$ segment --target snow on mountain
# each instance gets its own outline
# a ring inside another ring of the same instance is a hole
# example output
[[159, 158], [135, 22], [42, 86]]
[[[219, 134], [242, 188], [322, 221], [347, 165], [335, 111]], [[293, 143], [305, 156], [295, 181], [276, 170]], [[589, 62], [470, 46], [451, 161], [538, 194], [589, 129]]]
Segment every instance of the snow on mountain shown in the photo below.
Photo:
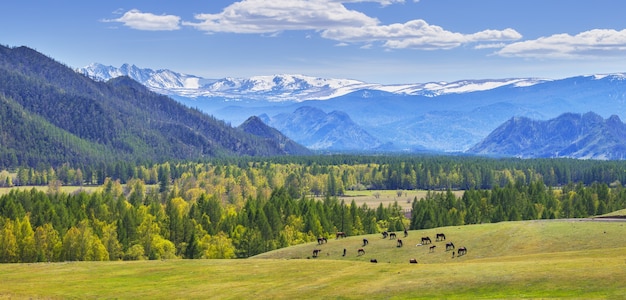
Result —
[[179, 73], [168, 70], [155, 70], [137, 67], [133, 65], [125, 64], [119, 68], [93, 63], [76, 71], [98, 80], [105, 81], [115, 77], [128, 76], [141, 83], [156, 92], [168, 95], [174, 95], [191, 98], [202, 97], [218, 97], [234, 100], [242, 99], [274, 101], [292, 101], [299, 102], [309, 100], [326, 100], [362, 90], [369, 90], [380, 91], [403, 95], [419, 95], [433, 97], [446, 94], [482, 91], [505, 86], [522, 87], [548, 81], [544, 79], [522, 78], [491, 80], [466, 80], [451, 82], [439, 82], [408, 84], [377, 84], [348, 79], [332, 79], [298, 75], [285, 74], [262, 76], [255, 76], [248, 78], [237, 78], [207, 79], [197, 76]]

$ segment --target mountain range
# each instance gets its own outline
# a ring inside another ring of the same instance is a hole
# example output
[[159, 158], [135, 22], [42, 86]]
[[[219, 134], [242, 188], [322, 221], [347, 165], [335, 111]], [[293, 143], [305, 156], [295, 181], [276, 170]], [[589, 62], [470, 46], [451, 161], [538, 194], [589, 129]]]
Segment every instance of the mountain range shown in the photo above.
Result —
[[56, 61], [28, 47], [0, 47], [0, 168], [23, 166], [39, 167], [69, 163], [76, 165], [94, 165], [100, 163], [123, 161], [137, 161], [154, 162], [176, 159], [197, 159], [224, 156], [272, 156], [292, 154], [307, 154], [311, 151], [288, 153], [282, 144], [282, 140], [258, 136], [233, 127], [201, 111], [187, 107], [171, 98], [151, 91], [143, 85], [127, 76], [119, 76], [105, 82], [95, 81]]
[[[382, 85], [344, 79], [323, 79], [298, 75], [257, 76], [245, 79], [226, 78], [222, 79], [209, 79], [163, 70], [143, 69], [127, 64], [119, 68], [93, 64], [77, 71], [102, 81], [121, 74], [130, 76], [154, 91], [165, 94], [188, 106], [201, 110], [227, 122], [239, 124], [252, 115], [261, 116], [262, 120], [300, 144], [320, 150], [347, 151], [379, 150], [399, 152], [430, 151], [448, 153], [463, 153], [479, 143], [503, 123], [514, 117], [524, 117], [535, 120], [549, 120], [565, 113], [583, 114], [592, 111], [604, 118], [616, 115], [622, 119], [626, 118], [626, 75], [621, 73], [612, 74], [584, 75], [561, 79], [516, 78], [488, 80], [463, 80], [449, 83], [445, 82]], [[304, 118], [299, 117], [302, 107], [319, 109], [323, 112]], [[321, 132], [305, 132], [303, 123], [297, 125], [298, 121], [325, 125], [310, 128], [320, 128]], [[345, 114], [332, 122], [328, 115]]]

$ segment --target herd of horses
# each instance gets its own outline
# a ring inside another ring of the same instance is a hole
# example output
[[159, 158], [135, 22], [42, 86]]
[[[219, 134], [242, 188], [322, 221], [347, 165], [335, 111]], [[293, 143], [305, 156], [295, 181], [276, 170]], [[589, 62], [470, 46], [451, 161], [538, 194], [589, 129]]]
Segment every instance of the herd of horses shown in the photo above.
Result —
[[[456, 248], [453, 242], [446, 242], [445, 247], [446, 252], [452, 251], [452, 258], [462, 256], [467, 254], [467, 247], [462, 247]], [[398, 239], [395, 232], [386, 232], [382, 232], [382, 239], [396, 240], [396, 247], [403, 247], [403, 243], [402, 239]], [[436, 251], [436, 245], [432, 244], [431, 237], [426, 236], [421, 238], [421, 242], [416, 246], [429, 245], [429, 253], [432, 253]], [[365, 247], [370, 244], [368, 238], [363, 238], [362, 242], [362, 247], [357, 249], [357, 256], [365, 255]], [[436, 233], [435, 238], [435, 242], [441, 242], [446, 241], [446, 237], [444, 233]], [[319, 246], [320, 245], [328, 243], [328, 239], [324, 237], [319, 237], [317, 240]], [[346, 238], [347, 236], [345, 232], [336, 232], [336, 239], [342, 238]], [[312, 256], [314, 258], [318, 257], [322, 249], [314, 249]], [[417, 260], [413, 257], [408, 263], [417, 264]], [[343, 248], [343, 256], [347, 256], [347, 249]], [[372, 258], [369, 262], [378, 263], [377, 259]], [[404, 229], [404, 237], [408, 237], [408, 231]]]

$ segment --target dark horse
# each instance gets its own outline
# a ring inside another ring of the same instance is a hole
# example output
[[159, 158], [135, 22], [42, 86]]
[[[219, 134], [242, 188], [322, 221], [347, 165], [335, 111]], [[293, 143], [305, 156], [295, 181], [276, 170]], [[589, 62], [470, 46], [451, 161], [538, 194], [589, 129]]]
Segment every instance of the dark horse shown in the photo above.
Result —
[[467, 251], [466, 247], [460, 247], [457, 251], [457, 256], [461, 256], [467, 254]]
[[314, 251], [313, 249], [313, 255], [311, 256], [315, 257], [318, 257], [319, 252], [323, 251], [319, 249], [315, 249]]
[[431, 239], [428, 237], [422, 237], [421, 239], [421, 243], [424, 244], [428, 244], [432, 243]]
[[370, 259], [370, 262], [373, 263], [377, 263], [377, 259]]
[[388, 237], [388, 233], [389, 232], [385, 231], [383, 232], [382, 233], [382, 238], [384, 239]]
[[369, 241], [368, 240], [364, 238], [363, 241], [363, 246], [365, 246], [369, 244]]
[[337, 239], [341, 237], [342, 238], [346, 238], [346, 236], [347, 236], [345, 232], [338, 232], [337, 231], [336, 236]]
[[328, 242], [326, 237], [319, 237], [317, 240], [319, 245], [323, 244]]
[[429, 247], [429, 252], [434, 252], [434, 251], [436, 247], [436, 245], [433, 245]]
[[401, 239], [398, 239], [397, 242], [397, 247], [402, 247], [403, 245], [403, 243]]
[[395, 239], [396, 237], [396, 233], [395, 232], [391, 232], [390, 234], [389, 232], [389, 238], [391, 239]]
[[446, 240], [445, 234], [443, 233], [437, 233], [436, 236], [436, 241], [442, 241]]
[[361, 249], [358, 249], [357, 253], [360, 257], [360, 255], [364, 255], [365, 254], [365, 250], [363, 248], [359, 248]]
[[451, 242], [447, 243], [446, 244], [446, 251], [453, 250], [455, 249], [455, 247], [453, 243]]
[[415, 258], [411, 258], [413, 259], [410, 259], [410, 263], [413, 264], [417, 264], [418, 263], [416, 259]]

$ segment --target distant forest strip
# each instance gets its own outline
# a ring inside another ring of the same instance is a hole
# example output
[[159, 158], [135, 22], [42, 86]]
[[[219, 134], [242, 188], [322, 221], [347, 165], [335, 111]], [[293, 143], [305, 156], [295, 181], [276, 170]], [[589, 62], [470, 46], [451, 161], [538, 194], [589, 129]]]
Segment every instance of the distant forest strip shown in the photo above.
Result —
[[[48, 189], [14, 189], [0, 197], [0, 262], [72, 261], [77, 260], [129, 260], [175, 258], [243, 258], [279, 248], [314, 241], [319, 237], [333, 238], [338, 231], [351, 235], [517, 220], [588, 217], [626, 208], [626, 191], [620, 182], [624, 172], [623, 163], [573, 160], [501, 160], [449, 157], [409, 158], [335, 156], [315, 158], [282, 158], [274, 160], [234, 159], [228, 161], [167, 163], [144, 166], [117, 164], [112, 169], [102, 166], [92, 173], [67, 166], [56, 169], [35, 170], [26, 168], [3, 173], [5, 184], [26, 184], [33, 180], [48, 182]], [[350, 188], [419, 188], [423, 184], [433, 190], [421, 199], [413, 199], [410, 219], [397, 204], [374, 207], [339, 201], [337, 195]], [[94, 182], [106, 174], [97, 191], [60, 192], [60, 184]], [[459, 198], [449, 188], [461, 188], [466, 182], [473, 182]], [[322, 200], [316, 200], [314, 194], [322, 195]], [[575, 181], [585, 177], [589, 182]], [[482, 180], [467, 180], [466, 176]]]
[[242, 157], [217, 158], [192, 162], [186, 161], [162, 162], [164, 163], [123, 161], [90, 165], [72, 165], [67, 163], [59, 166], [21, 167], [9, 170], [0, 171], [0, 186], [48, 185], [57, 180], [63, 185], [103, 185], [106, 179], [118, 180], [123, 184], [138, 179], [149, 185], [158, 184], [166, 186], [175, 180], [191, 175], [195, 176], [199, 173], [210, 174], [218, 178], [231, 177], [238, 180], [243, 176], [249, 178], [263, 178], [271, 189], [284, 186], [290, 189], [292, 196], [299, 197], [303, 192], [317, 195], [340, 195], [346, 190], [447, 190], [490, 189], [497, 186], [503, 186], [510, 182], [520, 181], [526, 185], [540, 178], [547, 186], [556, 187], [574, 183], [588, 185], [595, 183], [617, 184], [626, 182], [626, 161], [611, 161], [564, 159], [542, 159], [490, 158], [467, 156], [403, 156], [383, 155], [379, 156], [351, 155], [320, 155], [316, 156]]

